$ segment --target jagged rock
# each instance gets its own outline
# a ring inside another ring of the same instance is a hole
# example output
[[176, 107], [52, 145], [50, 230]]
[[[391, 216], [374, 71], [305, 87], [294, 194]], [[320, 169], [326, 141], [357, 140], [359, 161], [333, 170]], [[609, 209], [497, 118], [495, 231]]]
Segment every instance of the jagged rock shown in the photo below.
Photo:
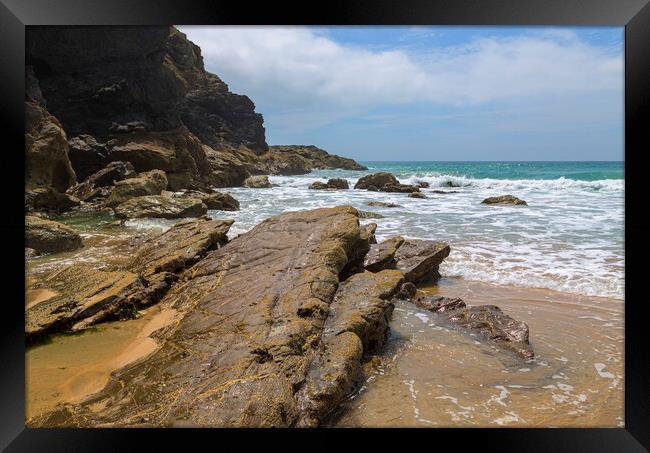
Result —
[[371, 272], [377, 272], [389, 268], [394, 265], [395, 261], [394, 258], [395, 254], [404, 241], [404, 238], [400, 236], [396, 236], [380, 243], [371, 245], [369, 251], [366, 255], [363, 264], [365, 269]]
[[364, 234], [368, 239], [368, 243], [371, 244], [375, 244], [377, 243], [375, 235], [377, 224], [375, 223], [369, 223], [361, 226], [362, 231], [363, 229]]
[[111, 142], [105, 143], [99, 142], [93, 135], [82, 134], [69, 139], [69, 158], [79, 181], [83, 181], [92, 175], [100, 171], [110, 162], [110, 158]]
[[394, 270], [356, 275], [340, 285], [338, 275], [364, 244], [356, 210], [348, 206], [289, 213], [268, 219], [220, 248], [210, 252], [181, 277], [160, 303], [181, 311], [183, 315], [179, 323], [158, 336], [162, 346], [147, 358], [114, 373], [106, 388], [79, 404], [66, 406], [30, 420], [30, 426], [275, 426], [314, 425], [352, 388], [363, 354], [385, 338], [392, 304], [390, 299], [404, 278]]
[[188, 197], [172, 197], [160, 195], [150, 195], [131, 198], [115, 207], [115, 216], [122, 219], [143, 218], [159, 218], [172, 219], [188, 217], [199, 217], [207, 214], [207, 207], [200, 199]]
[[339, 178], [332, 178], [327, 181], [327, 183], [322, 183], [324, 182], [317, 181], [313, 183], [309, 186], [309, 189], [315, 189], [319, 190], [330, 189], [349, 189], [349, 186], [347, 180]]
[[268, 179], [268, 176], [262, 175], [257, 176], [252, 176], [248, 178], [244, 182], [244, 186], [251, 188], [269, 188], [273, 186]]
[[514, 352], [523, 359], [531, 359], [535, 356], [529, 341], [529, 329], [526, 323], [518, 321], [503, 313], [497, 306], [487, 305], [467, 307], [464, 301], [459, 298], [450, 298], [439, 296], [421, 296], [412, 301], [419, 307], [443, 315], [445, 320], [454, 326], [462, 328], [478, 334], [480, 338], [485, 339], [499, 347]]
[[25, 250], [25, 257], [26, 259], [31, 258], [33, 258], [39, 255], [37, 251], [36, 250], [32, 248], [26, 247]]
[[106, 206], [114, 207], [132, 198], [150, 195], [160, 195], [162, 191], [166, 189], [168, 182], [164, 171], [158, 170], [152, 170], [152, 171], [140, 173], [137, 177], [125, 179], [117, 182], [106, 202]]
[[107, 198], [110, 194], [112, 190], [111, 186], [117, 182], [125, 179], [137, 176], [132, 165], [128, 162], [115, 161], [110, 163], [105, 167], [82, 182], [71, 187], [66, 192], [82, 201], [93, 201], [99, 199]]
[[404, 282], [401, 286], [399, 291], [395, 296], [396, 299], [403, 300], [410, 300], [416, 295], [417, 291], [417, 287], [411, 282]]
[[67, 194], [61, 193], [51, 187], [38, 187], [31, 189], [27, 189], [25, 193], [25, 212], [45, 212], [51, 214], [59, 214], [69, 210], [74, 207], [80, 205], [80, 200], [76, 197]]
[[413, 198], [417, 198], [422, 199], [427, 198], [425, 194], [421, 192], [413, 192], [409, 194], [408, 197]]
[[395, 208], [400, 207], [402, 206], [394, 203], [377, 201], [369, 201], [371, 202], [366, 202], [366, 205], [371, 206], [377, 206], [389, 208]]
[[25, 150], [26, 188], [43, 187], [52, 187], [59, 192], [63, 192], [76, 182], [76, 176], [71, 166], [68, 156], [68, 144], [66, 134], [60, 122], [36, 101], [28, 98], [25, 103]]
[[459, 298], [449, 298], [441, 296], [422, 296], [424, 297], [419, 297], [413, 301], [418, 307], [434, 312], [441, 313], [466, 307], [466, 304]]
[[525, 201], [511, 195], [502, 195], [504, 196], [491, 197], [487, 198], [482, 201], [482, 204], [501, 204], [524, 205], [528, 205]]
[[387, 184], [392, 184], [399, 185], [399, 182], [395, 176], [390, 173], [386, 172], [380, 172], [368, 175], [367, 175], [360, 178], [355, 185], [353, 189], [364, 189], [371, 190], [370, 187], [380, 190]]
[[439, 278], [438, 268], [440, 264], [450, 253], [450, 248], [448, 244], [439, 241], [423, 240], [411, 240], [405, 240], [395, 254], [395, 260], [397, 261], [396, 268], [403, 272], [406, 281], [413, 282], [425, 281]]
[[321, 340], [308, 370], [305, 382], [297, 393], [298, 404], [301, 409], [297, 425], [303, 427], [315, 426], [357, 386], [363, 357], [383, 344], [388, 337], [390, 320], [394, 306], [390, 300], [404, 280], [400, 272], [386, 269], [378, 273], [365, 272], [353, 275], [341, 284], [331, 305], [330, 314], [325, 323]]
[[474, 306], [450, 311], [448, 320], [458, 326], [476, 331], [483, 337], [494, 343], [499, 347], [513, 351], [521, 357], [525, 359], [531, 359], [535, 356], [533, 350], [529, 342], [529, 329], [526, 323], [515, 320], [501, 311], [498, 306], [488, 305]]
[[185, 197], [198, 198], [206, 205], [209, 210], [238, 211], [240, 207], [239, 202], [233, 197], [230, 194], [218, 192], [213, 192], [205, 193], [197, 191], [186, 191], [179, 194], [176, 193], [172, 196], [179, 197]]
[[54, 253], [74, 250], [83, 246], [82, 240], [79, 234], [69, 227], [58, 222], [48, 220], [33, 216], [26, 216], [25, 221], [25, 246], [33, 249], [40, 254], [43, 253]]
[[446, 194], [461, 193], [458, 191], [451, 191], [435, 190], [431, 190], [431, 193], [440, 194]]
[[419, 192], [419, 187], [412, 185], [387, 183], [382, 187], [378, 189], [383, 192], [407, 193], [411, 194]]
[[386, 217], [382, 215], [374, 212], [368, 211], [363, 211], [359, 210], [359, 218], [364, 219], [381, 219]]

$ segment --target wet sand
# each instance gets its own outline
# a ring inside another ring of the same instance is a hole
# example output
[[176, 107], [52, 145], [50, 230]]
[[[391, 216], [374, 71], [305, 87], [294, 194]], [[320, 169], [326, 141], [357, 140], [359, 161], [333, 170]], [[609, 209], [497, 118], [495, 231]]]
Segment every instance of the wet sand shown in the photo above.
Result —
[[26, 420], [52, 409], [58, 404], [64, 402], [78, 402], [103, 388], [108, 382], [113, 371], [144, 358], [158, 349], [158, 342], [150, 337], [150, 333], [179, 320], [179, 314], [172, 309], [154, 306], [147, 309], [139, 319], [101, 324], [81, 334], [69, 335], [59, 335], [52, 337], [50, 342], [29, 348], [26, 353]]
[[536, 358], [527, 363], [477, 341], [469, 335], [437, 325], [435, 315], [408, 302], [396, 303], [388, 347], [373, 361], [381, 364], [368, 372], [361, 390], [351, 396], [331, 422], [332, 426], [499, 427], [623, 427], [624, 375], [624, 303], [619, 300], [589, 297], [544, 290], [499, 286], [456, 279], [441, 279], [439, 285], [421, 289], [427, 293], [463, 298], [468, 305], [494, 304], [513, 317], [528, 324]]

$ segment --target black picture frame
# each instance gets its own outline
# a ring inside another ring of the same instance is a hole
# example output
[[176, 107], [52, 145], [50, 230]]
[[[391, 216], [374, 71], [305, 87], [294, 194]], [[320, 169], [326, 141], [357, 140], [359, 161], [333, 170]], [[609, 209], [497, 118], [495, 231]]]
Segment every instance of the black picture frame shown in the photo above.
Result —
[[[644, 238], [650, 230], [650, 220], [643, 208], [647, 203], [648, 188], [645, 154], [649, 152], [650, 68], [650, 6], [647, 0], [468, 0], [444, 1], [408, 0], [396, 1], [384, 0], [330, 1], [314, 4], [295, 4], [284, 9], [274, 2], [251, 4], [247, 2], [192, 0], [112, 0], [31, 0], [0, 0], [0, 113], [2, 117], [2, 161], [3, 209], [2, 222], [4, 262], [3, 280], [12, 290], [2, 303], [2, 351], [0, 397], [0, 447], [12, 451], [62, 451], [79, 450], [108, 451], [138, 449], [137, 445], [172, 447], [171, 437], [191, 437], [194, 446], [200, 441], [214, 442], [214, 430], [194, 430], [124, 429], [26, 429], [24, 422], [24, 308], [19, 301], [24, 295], [24, 269], [15, 264], [23, 262], [24, 210], [23, 202], [24, 172], [24, 51], [25, 27], [32, 25], [171, 25], [217, 24], [397, 25], [604, 25], [625, 26], [625, 254], [626, 260], [625, 327], [625, 428], [589, 429], [438, 429], [433, 436], [428, 431], [426, 446], [459, 445], [466, 447], [473, 444], [482, 450], [523, 451], [645, 451], [650, 448], [649, 352], [645, 335], [647, 295], [643, 297], [643, 282], [647, 272], [648, 241]], [[294, 437], [314, 434], [308, 430], [274, 431]], [[382, 440], [387, 433], [399, 441], [390, 430], [379, 432], [372, 430], [373, 437]], [[219, 430], [217, 447], [226, 448], [224, 430]]]

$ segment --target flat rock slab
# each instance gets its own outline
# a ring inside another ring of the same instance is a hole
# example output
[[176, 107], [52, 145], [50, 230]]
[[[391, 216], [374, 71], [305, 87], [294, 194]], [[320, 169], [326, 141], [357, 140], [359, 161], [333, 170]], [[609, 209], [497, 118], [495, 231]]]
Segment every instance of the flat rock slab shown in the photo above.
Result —
[[406, 240], [399, 248], [395, 254], [396, 268], [403, 272], [406, 281], [413, 282], [421, 282], [439, 278], [438, 268], [441, 262], [449, 255], [450, 251], [449, 245], [441, 241], [421, 240]]
[[27, 307], [25, 333], [28, 342], [42, 335], [64, 330], [72, 329], [77, 322], [103, 314], [110, 310], [115, 310], [132, 302], [143, 300], [147, 297], [147, 290], [136, 273], [120, 271], [110, 272], [97, 270], [90, 266], [83, 264], [74, 264], [66, 267], [49, 275], [42, 283], [40, 287], [49, 291], [50, 297]]
[[[313, 364], [325, 351], [333, 356], [329, 360], [345, 364], [342, 379], [347, 380], [356, 370], [355, 365], [362, 355], [363, 342], [385, 334], [385, 321], [367, 318], [367, 313], [387, 313], [388, 299], [403, 277], [396, 271], [353, 277], [339, 288], [361, 296], [341, 295], [329, 309], [339, 285], [338, 276], [359, 248], [368, 247], [359, 225], [357, 210], [348, 206], [291, 212], [267, 220], [208, 255], [187, 271], [161, 302], [185, 313], [177, 327], [165, 334], [161, 348], [145, 360], [115, 373], [106, 388], [80, 405], [67, 406], [32, 421], [34, 426], [291, 426], [301, 423], [312, 425], [329, 405], [336, 405], [338, 391], [326, 392], [328, 403], [319, 403], [317, 410], [310, 405], [313, 393], [301, 390], [307, 380], [319, 375]], [[323, 334], [327, 320], [328, 332], [343, 332], [333, 336], [342, 340], [324, 346], [333, 337]], [[355, 279], [368, 279], [378, 290], [367, 289]], [[356, 303], [363, 315], [354, 315], [352, 307]], [[383, 304], [381, 309], [370, 307], [377, 303]], [[356, 323], [366, 323], [368, 327], [359, 328]]]
[[130, 316], [134, 310], [156, 302], [167, 292], [177, 273], [191, 266], [209, 251], [224, 245], [227, 241], [226, 234], [233, 220], [219, 220], [199, 219], [180, 221], [167, 231], [146, 241], [136, 250], [134, 258], [126, 265], [126, 269], [111, 271], [98, 270], [83, 264], [75, 264], [49, 274], [43, 281], [38, 283], [38, 288], [47, 290], [52, 297], [29, 305], [26, 311], [26, 334], [29, 341], [43, 335], [66, 330], [81, 330], [109, 318]]
[[83, 246], [82, 240], [79, 234], [71, 228], [61, 223], [44, 219], [34, 216], [26, 216], [25, 221], [25, 247], [33, 249], [38, 253], [54, 253], [74, 250]]
[[395, 262], [394, 257], [397, 251], [404, 241], [404, 237], [397, 236], [386, 240], [378, 244], [372, 244], [369, 251], [366, 255], [363, 264], [365, 269], [371, 272], [377, 272], [391, 267]]
[[199, 217], [207, 214], [207, 207], [199, 198], [183, 197], [173, 197], [161, 195], [151, 195], [132, 198], [122, 203], [115, 208], [115, 216], [122, 219], [143, 218], [158, 218], [173, 219], [191, 217]]
[[234, 220], [211, 220], [206, 217], [194, 220], [183, 220], [178, 222], [171, 228], [165, 232], [145, 242], [138, 250], [135, 256], [127, 268], [131, 271], [139, 274], [146, 278], [161, 272], [169, 272], [176, 273], [189, 267], [200, 259], [209, 251], [224, 245], [228, 242], [227, 233]]

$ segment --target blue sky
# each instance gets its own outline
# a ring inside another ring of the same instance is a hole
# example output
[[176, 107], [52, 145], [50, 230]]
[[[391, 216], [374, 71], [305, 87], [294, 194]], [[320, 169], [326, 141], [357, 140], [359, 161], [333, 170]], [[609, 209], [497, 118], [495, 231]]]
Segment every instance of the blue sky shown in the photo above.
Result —
[[233, 92], [249, 95], [264, 118], [268, 144], [313, 144], [334, 153], [364, 160], [623, 160], [623, 28], [613, 27], [342, 27], [210, 27], [180, 26], [181, 30], [202, 49], [206, 69], [220, 76]]

